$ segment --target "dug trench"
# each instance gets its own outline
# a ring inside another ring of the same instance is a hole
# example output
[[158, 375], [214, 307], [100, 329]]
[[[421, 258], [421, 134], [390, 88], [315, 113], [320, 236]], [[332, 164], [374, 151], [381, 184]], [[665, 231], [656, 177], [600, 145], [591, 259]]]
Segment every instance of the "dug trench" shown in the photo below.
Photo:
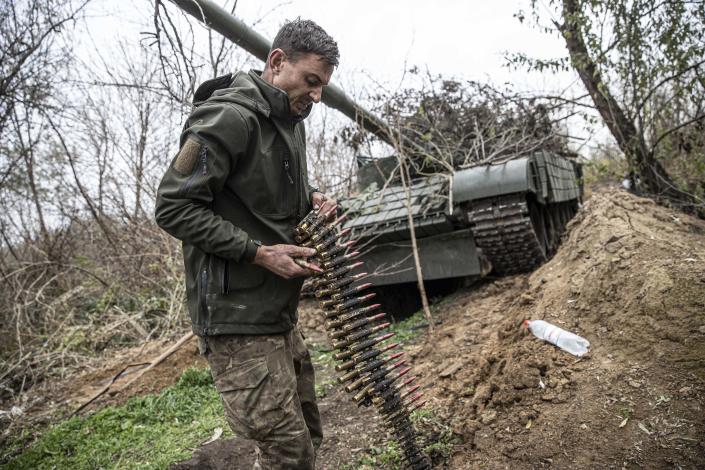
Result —
[[[405, 340], [404, 349], [429, 401], [415, 421], [437, 468], [457, 469], [532, 468], [705, 468], [705, 223], [622, 191], [604, 188], [592, 194], [571, 223], [556, 256], [533, 273], [485, 281], [478, 286], [458, 290], [433, 306], [434, 329], [416, 329], [417, 336]], [[315, 356], [321, 410], [326, 436], [319, 454], [318, 469], [400, 468], [375, 410], [357, 407], [335, 381], [336, 374], [325, 352], [329, 347], [322, 326], [321, 313], [312, 302], [303, 302], [300, 321]], [[249, 468], [254, 454], [250, 443], [229, 437], [195, 448], [192, 459], [171, 465], [174, 469]], [[185, 367], [204, 364], [192, 342], [142, 378], [137, 388], [98, 400], [87, 412], [108, 404], [119, 404], [131, 394], [152, 393], [176, 381]], [[591, 344], [590, 352], [580, 359], [534, 337], [521, 327], [524, 319], [543, 319], [587, 338]], [[59, 387], [59, 395], [77, 404], [116, 372], [108, 367]], [[159, 350], [163, 345], [152, 345], [142, 355]]]

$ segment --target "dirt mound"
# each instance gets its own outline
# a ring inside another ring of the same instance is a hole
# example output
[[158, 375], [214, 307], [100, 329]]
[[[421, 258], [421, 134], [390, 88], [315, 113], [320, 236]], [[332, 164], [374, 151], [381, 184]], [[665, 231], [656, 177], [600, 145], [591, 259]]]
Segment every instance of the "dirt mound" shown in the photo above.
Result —
[[[436, 410], [464, 440], [464, 446], [455, 451], [450, 468], [530, 468], [553, 466], [561, 468], [626, 467], [696, 467], [705, 465], [705, 418], [702, 410], [705, 390], [705, 223], [621, 191], [607, 190], [594, 194], [569, 226], [569, 232], [555, 258], [530, 275], [502, 279], [467, 294], [459, 294], [448, 300], [442, 315], [444, 323], [414, 352], [414, 363], [423, 373]], [[544, 319], [588, 338], [592, 345], [590, 354], [579, 359], [537, 339], [521, 328], [523, 319]]]

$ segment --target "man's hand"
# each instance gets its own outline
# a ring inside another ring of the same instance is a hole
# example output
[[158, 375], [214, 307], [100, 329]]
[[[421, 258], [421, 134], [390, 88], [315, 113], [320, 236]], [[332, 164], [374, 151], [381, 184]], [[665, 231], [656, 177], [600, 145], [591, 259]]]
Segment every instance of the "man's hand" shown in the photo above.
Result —
[[313, 192], [311, 198], [311, 202], [314, 210], [318, 210], [320, 208], [323, 214], [331, 210], [334, 215], [337, 208], [337, 202], [335, 199], [327, 197], [326, 195], [320, 192]]
[[280, 276], [286, 279], [291, 279], [297, 277], [306, 277], [323, 272], [321, 268], [314, 264], [308, 262], [304, 259], [316, 255], [316, 250], [312, 248], [301, 247], [293, 245], [279, 244], [278, 245], [264, 246], [258, 247], [253, 263], [263, 267]]

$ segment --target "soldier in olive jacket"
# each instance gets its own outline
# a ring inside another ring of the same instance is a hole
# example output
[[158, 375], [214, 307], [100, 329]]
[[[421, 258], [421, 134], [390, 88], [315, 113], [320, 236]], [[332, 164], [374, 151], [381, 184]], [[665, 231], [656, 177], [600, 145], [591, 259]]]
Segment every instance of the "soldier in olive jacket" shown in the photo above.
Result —
[[314, 469], [316, 450], [322, 439], [321, 423], [315, 400], [313, 366], [296, 324], [298, 299], [304, 278], [320, 268], [302, 260], [316, 253], [313, 249], [294, 246], [293, 229], [312, 207], [328, 210], [336, 203], [310, 187], [307, 179], [304, 119], [321, 97], [322, 87], [327, 84], [338, 61], [337, 43], [312, 21], [298, 20], [285, 24], [275, 38], [264, 71], [239, 72], [203, 83], [194, 97], [194, 108], [182, 130], [180, 150], [159, 186], [156, 204], [156, 220], [160, 227], [183, 242], [187, 298], [193, 331], [199, 336], [201, 348], [206, 355], [234, 434], [256, 440], [262, 468]]

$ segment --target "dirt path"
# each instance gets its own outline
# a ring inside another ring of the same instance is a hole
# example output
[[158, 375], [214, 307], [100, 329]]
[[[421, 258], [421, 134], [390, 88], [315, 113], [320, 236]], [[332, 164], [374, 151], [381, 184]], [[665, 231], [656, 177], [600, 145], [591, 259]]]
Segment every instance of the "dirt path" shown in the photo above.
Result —
[[[359, 409], [340, 387], [332, 386], [326, 395], [318, 400], [325, 434], [324, 441], [318, 453], [317, 470], [336, 470], [347, 464], [356, 461], [373, 447], [383, 445], [385, 441], [375, 410], [365, 408]], [[170, 470], [229, 470], [235, 468], [250, 469], [254, 460], [254, 445], [247, 441], [236, 438], [231, 438], [207, 445], [196, 451], [192, 459], [173, 466]], [[320, 383], [332, 379], [332, 371], [319, 367], [317, 373], [317, 381]], [[232, 465], [235, 461], [239, 465]]]

